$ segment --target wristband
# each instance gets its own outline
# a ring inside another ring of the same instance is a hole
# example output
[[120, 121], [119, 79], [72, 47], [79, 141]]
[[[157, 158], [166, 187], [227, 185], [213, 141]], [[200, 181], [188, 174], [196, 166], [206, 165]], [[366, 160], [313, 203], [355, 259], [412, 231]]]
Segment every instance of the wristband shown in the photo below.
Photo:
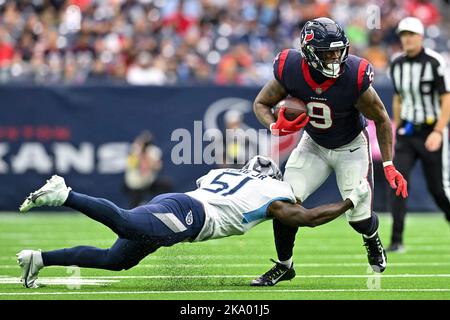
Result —
[[383, 162], [383, 167], [386, 167], [390, 165], [393, 165], [393, 162], [391, 161], [387, 161]]

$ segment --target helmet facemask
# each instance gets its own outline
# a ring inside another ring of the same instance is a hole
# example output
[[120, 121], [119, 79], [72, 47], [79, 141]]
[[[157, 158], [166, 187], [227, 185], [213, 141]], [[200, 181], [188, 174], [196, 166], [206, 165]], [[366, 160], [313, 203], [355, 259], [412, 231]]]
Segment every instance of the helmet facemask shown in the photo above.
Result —
[[[302, 53], [306, 51], [304, 54], [307, 58], [308, 63], [315, 69], [320, 72], [325, 76], [329, 78], [336, 78], [340, 76], [343, 72], [343, 63], [347, 60], [348, 54], [348, 45], [331, 49], [317, 50], [313, 47], [309, 45], [305, 45], [302, 49]], [[325, 53], [333, 50], [340, 50], [340, 57], [334, 61], [330, 63], [326, 63]]]

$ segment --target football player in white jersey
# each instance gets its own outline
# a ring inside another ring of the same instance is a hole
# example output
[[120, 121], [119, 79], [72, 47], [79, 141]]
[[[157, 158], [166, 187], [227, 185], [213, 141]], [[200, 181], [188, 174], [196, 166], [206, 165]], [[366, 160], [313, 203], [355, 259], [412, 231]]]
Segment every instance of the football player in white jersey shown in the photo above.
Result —
[[227, 169], [211, 170], [208, 174], [197, 180], [197, 190], [185, 193], [172, 193], [159, 195], [145, 205], [129, 210], [121, 209], [108, 200], [97, 198], [71, 191], [62, 177], [54, 176], [41, 188], [28, 196], [20, 207], [20, 212], [26, 212], [32, 208], [43, 206], [64, 206], [74, 209], [107, 226], [120, 237], [110, 249], [104, 249], [87, 246], [80, 246], [44, 252], [33, 250], [23, 250], [17, 254], [19, 264], [22, 269], [22, 284], [29, 289], [38, 287], [36, 281], [39, 271], [45, 266], [75, 266], [120, 271], [137, 265], [142, 259], [162, 246], [171, 246], [177, 243], [203, 241], [243, 234], [257, 224], [274, 217], [290, 226], [305, 226], [312, 227], [326, 223], [362, 202], [367, 193], [367, 183], [361, 183], [344, 201], [308, 209], [298, 205], [290, 185], [282, 180], [282, 175], [278, 167], [271, 159], [256, 155], [242, 169]]

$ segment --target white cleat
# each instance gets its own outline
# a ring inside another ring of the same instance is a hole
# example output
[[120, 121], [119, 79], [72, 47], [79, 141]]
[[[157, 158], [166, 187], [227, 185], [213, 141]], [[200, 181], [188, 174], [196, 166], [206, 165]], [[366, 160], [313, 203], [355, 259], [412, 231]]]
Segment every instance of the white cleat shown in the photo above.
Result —
[[19, 208], [20, 212], [28, 212], [31, 208], [43, 206], [45, 205], [50, 206], [59, 206], [63, 205], [67, 198], [71, 188], [66, 186], [64, 178], [56, 175], [53, 175], [46, 183], [43, 187], [32, 193], [27, 197]]
[[24, 287], [29, 288], [37, 288], [40, 286], [36, 282], [38, 275], [39, 271], [43, 268], [42, 256], [40, 251], [30, 250], [23, 250], [16, 254], [18, 265], [22, 268], [22, 272], [21, 281]]

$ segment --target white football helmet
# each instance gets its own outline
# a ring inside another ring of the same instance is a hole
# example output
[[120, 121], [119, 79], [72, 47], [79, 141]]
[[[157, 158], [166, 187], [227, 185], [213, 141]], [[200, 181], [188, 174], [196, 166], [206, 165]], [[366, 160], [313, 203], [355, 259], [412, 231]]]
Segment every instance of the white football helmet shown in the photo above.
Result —
[[242, 169], [253, 171], [266, 175], [270, 177], [281, 181], [283, 177], [282, 173], [278, 166], [271, 158], [259, 155], [249, 159]]

